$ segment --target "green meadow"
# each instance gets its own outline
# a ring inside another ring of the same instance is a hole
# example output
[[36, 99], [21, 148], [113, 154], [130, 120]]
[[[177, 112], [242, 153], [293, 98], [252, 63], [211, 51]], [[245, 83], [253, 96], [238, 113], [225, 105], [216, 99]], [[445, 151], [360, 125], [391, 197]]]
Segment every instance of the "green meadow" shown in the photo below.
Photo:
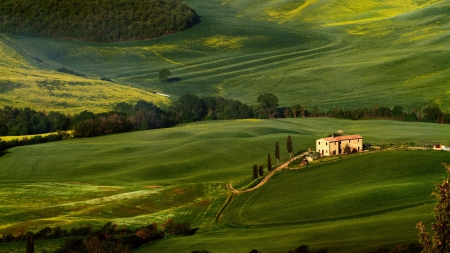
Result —
[[[266, 185], [255, 191], [239, 195], [226, 207], [222, 208], [230, 194], [225, 187], [226, 182], [237, 188], [250, 184], [253, 164], [267, 165], [267, 153], [273, 154], [275, 141], [280, 141], [281, 161], [290, 157], [284, 146], [287, 136], [291, 135], [296, 153], [315, 147], [315, 140], [339, 130], [349, 134], [360, 133], [371, 144], [420, 145], [426, 141], [448, 142], [448, 126], [439, 124], [402, 122], [379, 120], [353, 121], [323, 118], [298, 118], [278, 120], [207, 121], [182, 125], [171, 128], [57, 142], [13, 148], [0, 155], [0, 234], [18, 234], [26, 230], [37, 231], [47, 226], [61, 226], [67, 229], [88, 224], [99, 227], [109, 221], [132, 228], [155, 222], [160, 224], [169, 218], [179, 221], [187, 221], [200, 230], [192, 237], [173, 237], [144, 246], [137, 252], [188, 252], [198, 249], [205, 249], [211, 252], [247, 252], [254, 248], [267, 252], [286, 252], [306, 243], [313, 249], [326, 248], [333, 252], [358, 252], [409, 243], [417, 242], [415, 224], [420, 221], [429, 224], [432, 220], [434, 182], [439, 182], [446, 173], [441, 163], [450, 161], [449, 153], [437, 151], [392, 151], [372, 152], [333, 159], [324, 159], [301, 169], [296, 161], [289, 170], [276, 174]], [[0, 243], [0, 249], [13, 246]], [[24, 245], [16, 243], [19, 248]]]
[[[213, 252], [248, 252], [252, 249], [268, 252], [286, 252], [306, 243], [314, 253], [323, 247], [332, 252], [366, 252], [402, 244], [417, 243], [416, 223], [422, 220], [429, 229], [432, 219], [434, 182], [440, 182], [446, 173], [441, 163], [450, 163], [449, 152], [403, 150], [407, 146], [419, 146], [426, 142], [439, 142], [450, 146], [448, 125], [380, 120], [351, 121], [326, 118], [297, 118], [293, 119], [213, 121], [198, 122], [170, 128], [18, 147], [0, 153], [0, 234], [18, 234], [58, 226], [67, 229], [88, 224], [98, 227], [109, 221], [132, 228], [155, 222], [160, 224], [170, 218], [177, 222], [189, 221], [199, 231], [191, 237], [172, 237], [143, 246], [136, 252], [190, 252], [201, 249]], [[191, 93], [201, 96], [217, 95], [254, 105], [258, 96], [267, 92], [273, 93], [280, 99], [280, 106], [302, 105], [309, 110], [315, 107], [320, 111], [338, 108], [371, 107], [375, 105], [402, 106], [408, 110], [437, 104], [444, 112], [450, 110], [450, 46], [450, 0], [366, 0], [270, 0], [185, 0], [200, 16], [201, 22], [190, 29], [152, 40], [130, 42], [100, 43], [0, 35], [0, 106], [29, 107], [36, 110], [76, 113], [86, 110], [97, 112], [107, 111], [118, 102], [135, 102], [142, 99], [166, 108], [184, 94]], [[319, 160], [305, 167], [296, 162], [289, 169], [278, 173], [258, 190], [234, 196], [225, 188], [229, 182], [238, 190], [252, 184], [252, 165], [267, 165], [267, 154], [271, 153], [275, 164], [274, 143], [279, 140], [282, 162], [289, 157], [284, 144], [288, 135], [292, 137], [295, 154], [315, 148], [315, 140], [339, 130], [347, 134], [361, 134], [366, 142], [400, 149], [365, 153]], [[0, 252], [23, 252], [24, 242], [0, 243]], [[36, 241], [36, 252], [55, 249], [62, 241]], [[173, 73], [169, 82], [159, 82], [158, 71], [166, 67]], [[86, 76], [76, 76], [58, 72], [63, 67]]]
[[[300, 104], [309, 108], [317, 107], [321, 111], [338, 108], [370, 107], [375, 104], [390, 106], [399, 105], [408, 109], [423, 108], [427, 105], [438, 105], [444, 110], [450, 110], [448, 82], [450, 74], [448, 39], [450, 35], [449, 0], [358, 1], [354, 0], [339, 1], [311, 0], [298, 1], [290, 0], [261, 1], [257, 0], [186, 0], [185, 3], [194, 8], [201, 17], [201, 22], [188, 30], [149, 41], [111, 43], [105, 44], [1, 35], [0, 52], [14, 57], [4, 57], [0, 62], [4, 66], [11, 66], [1, 76], [2, 84], [10, 84], [0, 95], [0, 104], [77, 112], [80, 108], [101, 111], [111, 109], [111, 102], [132, 101], [143, 98], [166, 106], [185, 93], [193, 93], [199, 96], [216, 95], [236, 99], [249, 104], [256, 104], [256, 97], [266, 92], [273, 92], [280, 100], [281, 107]], [[167, 84], [158, 81], [158, 71], [163, 68], [171, 70], [173, 80]], [[83, 78], [53, 72], [62, 66], [87, 76]], [[157, 92], [170, 95], [170, 100], [152, 93]], [[116, 83], [100, 82], [100, 78], [110, 78]]]

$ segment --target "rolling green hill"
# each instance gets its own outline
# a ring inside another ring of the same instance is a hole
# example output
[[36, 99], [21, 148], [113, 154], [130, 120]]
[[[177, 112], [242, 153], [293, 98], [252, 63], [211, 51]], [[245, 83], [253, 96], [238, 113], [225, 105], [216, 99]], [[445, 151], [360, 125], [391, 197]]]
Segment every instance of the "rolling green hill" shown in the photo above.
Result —
[[337, 162], [312, 166], [306, 169], [284, 172], [271, 179], [270, 183], [252, 192], [238, 195], [225, 214], [223, 222], [224, 229], [217, 230], [209, 230], [189, 238], [177, 238], [169, 243], [157, 242], [136, 252], [144, 252], [151, 250], [166, 252], [170, 251], [187, 252], [197, 249], [205, 249], [214, 252], [247, 252], [254, 248], [264, 252], [288, 252], [303, 244], [308, 245], [313, 253], [322, 248], [330, 252], [370, 252], [382, 247], [392, 249], [399, 244], [417, 243], [417, 232], [414, 228], [418, 220], [428, 224], [433, 220], [432, 212], [434, 205], [434, 198], [429, 195], [434, 183], [441, 179], [443, 168], [441, 161], [449, 159], [448, 153], [434, 153], [419, 151], [399, 151], [362, 155], [355, 157], [345, 157]]
[[[338, 130], [348, 133], [359, 133], [372, 144], [391, 143], [420, 143], [424, 141], [449, 142], [447, 125], [376, 120], [354, 121], [320, 118], [299, 118], [279, 120], [246, 120], [201, 122], [182, 125], [172, 128], [58, 142], [14, 148], [0, 154], [0, 214], [0, 234], [17, 233], [26, 229], [36, 231], [46, 226], [60, 226], [68, 228], [85, 224], [101, 225], [109, 221], [132, 227], [173, 218], [177, 221], [188, 221], [200, 229], [193, 237], [168, 239], [142, 248], [140, 252], [188, 252], [201, 248], [215, 252], [247, 252], [254, 248], [267, 252], [286, 252], [305, 243], [315, 248], [326, 247], [334, 252], [369, 250], [405, 243], [417, 242], [414, 227], [418, 221], [431, 222], [433, 203], [430, 193], [434, 189], [433, 182], [439, 182], [445, 173], [440, 163], [449, 161], [449, 153], [434, 151], [390, 151], [345, 157], [329, 162], [320, 162], [305, 169], [288, 171], [276, 175], [260, 190], [238, 196], [225, 211], [222, 221], [214, 222], [228, 195], [225, 184], [230, 182], [237, 188], [251, 183], [251, 169], [254, 164], [266, 165], [268, 152], [273, 154], [275, 141], [280, 141], [282, 161], [289, 156], [284, 146], [287, 135], [291, 135], [295, 153], [314, 147], [316, 139]], [[0, 251], [5, 245], [0, 243]]]
[[[377, 104], [390, 106], [401, 105], [408, 109], [422, 108], [428, 105], [438, 105], [444, 110], [450, 110], [449, 81], [449, 52], [450, 20], [448, 16], [450, 1], [444, 0], [416, 1], [412, 0], [390, 1], [335, 1], [315, 0], [296, 1], [216, 0], [208, 1], [191, 0], [182, 2], [195, 9], [201, 17], [201, 22], [192, 28], [179, 33], [148, 41], [102, 44], [50, 39], [44, 39], [4, 35], [0, 45], [0, 50], [5, 54], [7, 50], [18, 50], [29, 57], [20, 65], [1, 76], [2, 84], [12, 84], [0, 94], [0, 103], [19, 105], [18, 101], [38, 109], [46, 107], [33, 97], [37, 94], [46, 95], [50, 101], [61, 101], [51, 108], [71, 111], [77, 106], [96, 108], [97, 104], [83, 104], [75, 99], [91, 100], [103, 93], [95, 89], [88, 95], [70, 94], [74, 98], [64, 103], [65, 96], [49, 88], [55, 78], [45, 67], [56, 69], [62, 66], [88, 76], [85, 84], [99, 84], [93, 80], [105, 77], [114, 80], [125, 91], [132, 85], [132, 89], [122, 94], [134, 93], [137, 89], [168, 94], [174, 99], [186, 93], [194, 93], [198, 95], [218, 95], [239, 100], [249, 104], [255, 104], [257, 96], [266, 92], [271, 92], [278, 96], [282, 106], [300, 104], [309, 108], [316, 106], [321, 110], [340, 108], [355, 108]], [[174, 81], [165, 84], [158, 80], [158, 70], [168, 68], [172, 71]], [[32, 75], [32, 71], [40, 71], [43, 81]], [[65, 75], [67, 80], [77, 78]], [[5, 59], [2, 64], [6, 65], [10, 62]], [[121, 98], [115, 94], [110, 98]], [[20, 89], [22, 95], [16, 95]]]

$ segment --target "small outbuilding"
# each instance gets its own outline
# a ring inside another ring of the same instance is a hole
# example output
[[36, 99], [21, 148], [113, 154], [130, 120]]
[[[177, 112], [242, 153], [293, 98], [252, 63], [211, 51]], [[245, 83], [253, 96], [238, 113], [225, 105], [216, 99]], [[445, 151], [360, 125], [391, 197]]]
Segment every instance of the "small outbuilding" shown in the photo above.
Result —
[[328, 156], [339, 155], [345, 153], [351, 153], [363, 151], [363, 137], [358, 134], [354, 135], [350, 135], [323, 138], [316, 140], [316, 151], [322, 156]]

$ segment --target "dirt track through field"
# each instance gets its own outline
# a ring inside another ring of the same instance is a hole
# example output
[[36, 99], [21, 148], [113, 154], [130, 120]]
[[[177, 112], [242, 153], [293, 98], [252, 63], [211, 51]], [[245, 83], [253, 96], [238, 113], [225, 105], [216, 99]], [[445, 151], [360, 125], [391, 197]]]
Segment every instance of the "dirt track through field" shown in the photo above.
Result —
[[292, 162], [308, 154], [308, 152], [306, 152], [296, 156], [285, 162], [272, 171], [262, 180], [255, 186], [244, 190], [238, 190], [234, 189], [230, 182], [226, 186], [228, 190], [235, 194], [241, 194], [239, 193], [249, 192], [254, 190], [257, 189], [262, 186], [278, 171], [288, 168], [288, 165]]
[[225, 203], [220, 209], [215, 218], [215, 223], [220, 223], [223, 219], [224, 215], [226, 212], [231, 203], [233, 202], [237, 195], [245, 192], [249, 192], [254, 190], [257, 189], [262, 186], [278, 171], [288, 168], [288, 165], [292, 162], [308, 154], [308, 152], [306, 152], [296, 156], [285, 162], [272, 171], [262, 180], [255, 186], [247, 189], [245, 190], [236, 190], [231, 184], [231, 183], [226, 184], [226, 188], [230, 191], [231, 194], [228, 197]]

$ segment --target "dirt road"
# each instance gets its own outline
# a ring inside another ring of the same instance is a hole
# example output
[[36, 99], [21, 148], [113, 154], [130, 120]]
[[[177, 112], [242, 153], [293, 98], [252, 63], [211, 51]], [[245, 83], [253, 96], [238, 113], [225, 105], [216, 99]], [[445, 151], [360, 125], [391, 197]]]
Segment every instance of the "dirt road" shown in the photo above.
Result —
[[288, 165], [292, 162], [308, 154], [308, 152], [306, 152], [296, 156], [285, 162], [272, 171], [262, 180], [255, 186], [251, 188], [249, 188], [245, 190], [238, 190], [234, 189], [230, 182], [226, 186], [228, 190], [235, 194], [241, 194], [239, 193], [249, 192], [254, 190], [257, 189], [263, 185], [278, 171], [288, 168]]

